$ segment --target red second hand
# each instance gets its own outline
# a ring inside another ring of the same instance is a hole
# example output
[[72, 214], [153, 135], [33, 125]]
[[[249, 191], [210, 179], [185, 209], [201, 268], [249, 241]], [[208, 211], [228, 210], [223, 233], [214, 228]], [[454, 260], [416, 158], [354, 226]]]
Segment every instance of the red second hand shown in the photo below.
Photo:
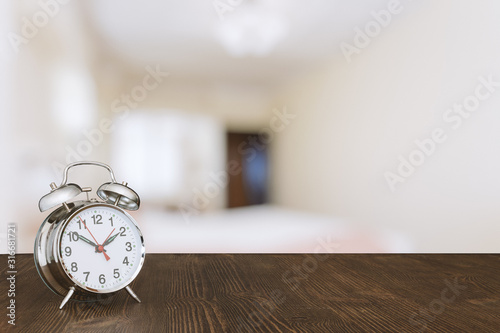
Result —
[[109, 262], [110, 258], [104, 251], [104, 250], [103, 246], [99, 244], [93, 235], [90, 230], [86, 225], [84, 221], [82, 220], [80, 216], [78, 216], [78, 217], [88, 231], [90, 235], [91, 235], [95, 242], [98, 246], [98, 250], [102, 252], [104, 255], [106, 259], [107, 262], [108, 260]]
[[99, 246], [99, 248], [102, 248], [102, 252], [104, 255], [106, 259], [107, 262], [108, 260], [109, 262], [110, 258], [106, 253], [102, 247], [103, 246]]
[[109, 238], [116, 228], [114, 228], [107, 237], [103, 243], [104, 245], [106, 242]]
[[[98, 249], [104, 254], [107, 261], [111, 260], [110, 259], [110, 258], [104, 251], [104, 247], [103, 245], [99, 245]], [[109, 238], [116, 228], [114, 228], [110, 233], [103, 243], [101, 244], [105, 244], [106, 242]]]
[[[108, 260], [109, 262], [110, 258], [106, 253], [106, 251], [105, 253], [103, 248], [102, 252], [106, 259], [107, 262]], [[100, 247], [102, 247], [101, 245]]]

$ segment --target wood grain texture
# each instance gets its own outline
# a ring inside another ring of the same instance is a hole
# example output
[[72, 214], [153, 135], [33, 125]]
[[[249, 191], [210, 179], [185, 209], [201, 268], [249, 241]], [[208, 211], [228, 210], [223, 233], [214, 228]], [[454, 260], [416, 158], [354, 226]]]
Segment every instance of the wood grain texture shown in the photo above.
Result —
[[2, 275], [0, 302], [4, 312], [1, 317], [0, 331], [33, 332], [327, 332], [500, 332], [500, 255], [413, 255], [381, 254], [271, 255], [148, 254], [142, 271], [132, 286], [143, 302], [138, 304], [122, 290], [111, 298], [95, 303], [69, 302], [62, 311], [57, 309], [61, 298], [51, 292], [38, 276], [31, 255], [17, 255], [16, 306], [16, 327], [9, 326], [6, 315], [7, 295], [6, 267], [7, 255], [0, 256]]

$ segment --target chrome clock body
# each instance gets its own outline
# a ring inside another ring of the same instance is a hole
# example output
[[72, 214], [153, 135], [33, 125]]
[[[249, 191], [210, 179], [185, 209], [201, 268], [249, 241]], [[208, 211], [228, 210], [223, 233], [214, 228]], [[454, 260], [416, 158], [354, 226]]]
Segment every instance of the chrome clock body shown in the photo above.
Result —
[[[108, 297], [125, 288], [133, 298], [141, 302], [128, 285], [137, 277], [143, 265], [145, 257], [144, 239], [137, 223], [123, 208], [130, 210], [138, 209], [140, 204], [139, 196], [124, 183], [117, 183], [110, 167], [98, 162], [76, 162], [66, 167], [62, 184], [58, 187], [51, 183], [52, 192], [41, 198], [39, 205], [41, 212], [59, 205], [43, 222], [35, 239], [34, 260], [39, 275], [50, 290], [59, 295], [65, 297], [60, 307], [61, 309], [70, 298], [82, 301], [94, 301]], [[68, 202], [68, 200], [84, 192], [90, 192], [91, 188], [82, 188], [75, 184], [66, 184], [69, 169], [80, 165], [92, 165], [104, 167], [110, 172], [112, 182], [103, 184], [96, 192], [102, 202], [95, 198], [84, 200]]]

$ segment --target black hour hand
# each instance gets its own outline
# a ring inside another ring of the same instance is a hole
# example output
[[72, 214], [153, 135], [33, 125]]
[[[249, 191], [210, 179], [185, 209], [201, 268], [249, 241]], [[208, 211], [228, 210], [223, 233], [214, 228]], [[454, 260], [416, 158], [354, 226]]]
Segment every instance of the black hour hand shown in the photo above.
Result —
[[81, 235], [79, 235], [79, 238], [83, 241], [95, 247], [97, 247], [97, 244], [96, 244], [90, 240]]

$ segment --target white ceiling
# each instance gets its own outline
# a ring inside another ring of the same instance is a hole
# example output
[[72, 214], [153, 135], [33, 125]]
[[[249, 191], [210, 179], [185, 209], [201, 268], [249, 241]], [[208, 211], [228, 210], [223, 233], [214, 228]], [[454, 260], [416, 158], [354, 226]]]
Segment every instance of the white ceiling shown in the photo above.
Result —
[[[147, 64], [160, 64], [173, 74], [178, 76], [202, 78], [213, 80], [234, 81], [260, 84], [281, 81], [296, 73], [304, 71], [324, 60], [340, 54], [340, 41], [351, 41], [354, 36], [353, 27], [358, 26], [362, 27], [371, 19], [370, 12], [387, 8], [388, 0], [311, 0], [307, 1], [277, 0], [244, 0], [231, 11], [226, 12], [224, 17], [229, 18], [248, 8], [249, 4], [259, 4], [263, 14], [270, 13], [285, 20], [288, 25], [288, 33], [266, 57], [247, 56], [238, 58], [229, 55], [216, 38], [215, 32], [221, 21], [214, 6], [214, 0], [146, 0], [142, 1], [124, 0], [90, 0], [85, 2], [85, 12], [90, 26], [100, 38], [103, 46], [128, 63], [141, 67]], [[237, 0], [219, 0], [225, 3], [237, 3]]]

